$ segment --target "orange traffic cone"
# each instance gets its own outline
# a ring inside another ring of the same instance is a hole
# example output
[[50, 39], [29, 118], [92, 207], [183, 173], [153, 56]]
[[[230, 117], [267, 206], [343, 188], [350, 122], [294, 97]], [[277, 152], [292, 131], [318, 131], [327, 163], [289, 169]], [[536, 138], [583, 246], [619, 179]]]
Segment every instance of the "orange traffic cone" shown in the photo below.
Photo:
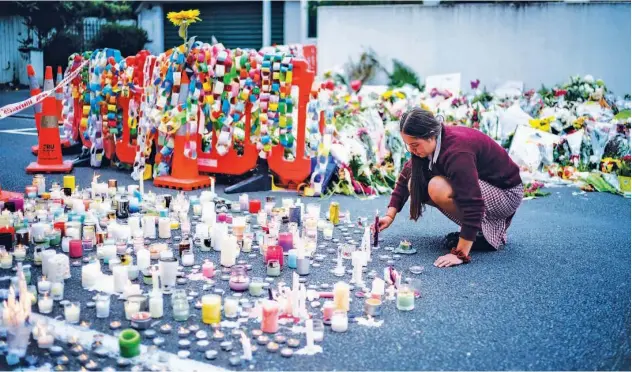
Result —
[[[54, 96], [50, 95], [44, 99], [42, 117], [38, 138], [39, 142], [38, 157], [37, 162], [32, 162], [26, 169], [26, 173], [69, 173], [72, 169], [72, 161], [64, 161], [62, 157], [61, 144], [59, 133], [58, 121], [56, 114], [56, 101]], [[52, 67], [48, 66], [46, 68], [45, 80], [52, 84]]]
[[[63, 117], [62, 113], [63, 107], [63, 87], [60, 86], [60, 87], [56, 89], [55, 94], [56, 101], [57, 107], [57, 112], [58, 122], [59, 124], [63, 124]], [[62, 67], [58, 66], [57, 70], [56, 81], [56, 85], [59, 85], [63, 79]]]
[[[211, 182], [209, 177], [200, 175], [197, 160], [185, 156], [185, 144], [189, 139], [186, 133], [188, 123], [184, 123], [175, 134], [171, 168], [171, 175], [167, 176], [162, 176], [154, 178], [154, 186], [163, 187], [189, 191], [210, 186]], [[186, 72], [183, 72], [181, 81], [179, 98], [181, 103], [186, 102], [188, 95], [189, 79]], [[197, 136], [197, 132], [190, 135]]]
[[[27, 67], [27, 72], [29, 80], [30, 92], [31, 97], [38, 95], [41, 91], [33, 66], [30, 63]], [[41, 120], [42, 104], [38, 103], [34, 105], [35, 116], [35, 122], [38, 134], [39, 133]], [[37, 155], [38, 146], [36, 145], [31, 148], [33, 154]]]
[[[55, 114], [58, 119], [58, 126], [61, 119], [61, 112], [58, 105], [62, 105], [61, 104], [62, 95], [61, 90], [56, 90], [54, 98], [56, 103], [55, 110]], [[45, 76], [44, 85], [44, 91], [46, 91], [54, 89], [55, 85], [53, 80], [52, 69], [49, 65], [46, 69], [51, 68], [51, 72], [50, 77]], [[38, 117], [36, 108], [36, 122], [38, 129], [38, 134], [41, 126], [41, 117], [42, 105], [40, 102], [39, 107], [39, 111], [40, 113]], [[68, 138], [61, 140], [62, 151], [70, 147], [70, 142]], [[38, 155], [39, 145], [35, 145], [31, 147], [31, 151], [34, 155]], [[61, 82], [59, 74], [61, 73], [61, 68], [58, 68], [58, 81]], [[35, 92], [39, 93], [39, 86]], [[31, 70], [29, 70], [29, 74], [33, 72], [31, 67]], [[33, 90], [31, 90], [31, 94], [33, 97]]]

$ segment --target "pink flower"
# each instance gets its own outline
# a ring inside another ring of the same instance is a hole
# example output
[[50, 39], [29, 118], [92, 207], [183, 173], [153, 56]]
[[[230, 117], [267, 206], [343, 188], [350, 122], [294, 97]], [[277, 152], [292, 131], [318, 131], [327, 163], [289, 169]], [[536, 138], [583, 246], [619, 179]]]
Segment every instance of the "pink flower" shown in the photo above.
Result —
[[471, 89], [477, 89], [480, 83], [480, 81], [481, 80], [477, 79], [475, 80], [474, 80], [470, 82], [471, 86]]

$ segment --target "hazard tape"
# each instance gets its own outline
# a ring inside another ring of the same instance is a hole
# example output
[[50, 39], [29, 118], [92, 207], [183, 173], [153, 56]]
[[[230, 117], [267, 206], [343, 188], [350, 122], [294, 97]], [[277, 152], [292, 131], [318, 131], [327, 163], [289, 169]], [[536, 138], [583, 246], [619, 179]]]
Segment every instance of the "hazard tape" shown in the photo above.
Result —
[[0, 120], [17, 113], [23, 110], [36, 104], [40, 103], [47, 97], [55, 92], [55, 90], [66, 85], [80, 73], [83, 68], [90, 61], [86, 59], [80, 66], [70, 73], [54, 88], [44, 92], [42, 92], [23, 101], [16, 103], [7, 105], [1, 108], [0, 109]]

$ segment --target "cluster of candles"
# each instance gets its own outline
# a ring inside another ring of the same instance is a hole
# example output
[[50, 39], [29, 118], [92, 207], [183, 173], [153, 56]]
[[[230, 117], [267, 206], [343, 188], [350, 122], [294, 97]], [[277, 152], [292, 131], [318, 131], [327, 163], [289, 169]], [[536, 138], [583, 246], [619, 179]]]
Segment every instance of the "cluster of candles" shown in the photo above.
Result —
[[[213, 279], [220, 268], [230, 269], [229, 286], [232, 291], [245, 292], [261, 299], [268, 284], [261, 278], [249, 278], [247, 267], [237, 263], [240, 253], [250, 253], [258, 247], [268, 277], [279, 277], [284, 267], [294, 270], [292, 287], [281, 287], [274, 297], [268, 290], [268, 299], [258, 301], [252, 314], [261, 319], [261, 332], [276, 333], [279, 328], [279, 317], [286, 316], [307, 320], [306, 302], [321, 298], [327, 299], [322, 307], [323, 320], [309, 320], [308, 342], [323, 340], [322, 323], [330, 324], [333, 332], [346, 332], [349, 325], [350, 285], [342, 280], [336, 283], [331, 293], [308, 291], [298, 278], [310, 274], [311, 259], [316, 251], [319, 230], [325, 240], [332, 240], [335, 226], [343, 222], [350, 223], [348, 213], [341, 218], [339, 206], [335, 201], [330, 205], [328, 219], [321, 218], [321, 209], [318, 203], [302, 204], [300, 200], [283, 198], [280, 209], [273, 197], [251, 200], [247, 194], [240, 195], [238, 203], [219, 200], [213, 191], [203, 191], [200, 196], [146, 194], [136, 185], [120, 188], [115, 180], [100, 184], [95, 176], [89, 190], [77, 188], [73, 176], [64, 176], [63, 187], [53, 182], [50, 192], [46, 191], [44, 177], [37, 176], [32, 186], [27, 186], [24, 202], [12, 204], [0, 214], [0, 234], [12, 235], [0, 249], [0, 268], [11, 269], [14, 260], [18, 262], [18, 273], [26, 283], [30, 282], [29, 266], [20, 265], [29, 249], [33, 248], [33, 262], [43, 269], [36, 288], [25, 286], [24, 291], [32, 294], [28, 305], [37, 304], [39, 313], [48, 314], [53, 311], [53, 301], [64, 300], [64, 281], [70, 278], [70, 259], [84, 258], [81, 270], [81, 284], [86, 289], [100, 291], [95, 298], [96, 318], [109, 318], [112, 294], [122, 295], [125, 317], [137, 328], [148, 327], [149, 320], [162, 318], [164, 313], [163, 295], [170, 294], [173, 318], [177, 321], [186, 321], [192, 314], [186, 291], [175, 288], [180, 266], [190, 267], [196, 263], [195, 252], [219, 251], [218, 265], [206, 260], [201, 264], [201, 274], [208, 279]], [[380, 316], [383, 296], [392, 301], [397, 290], [397, 309], [411, 311], [414, 307], [414, 291], [401, 284], [399, 273], [387, 267], [382, 278], [373, 278], [370, 294], [365, 294], [364, 311], [369, 316]], [[364, 225], [364, 234], [359, 249], [350, 244], [340, 244], [335, 275], [345, 275], [344, 260], [350, 259], [353, 267], [352, 284], [359, 288], [367, 288], [361, 274], [371, 260], [371, 251], [378, 246], [378, 235]], [[209, 294], [203, 296], [195, 308], [201, 309], [202, 323], [216, 325], [225, 317], [231, 320], [239, 315], [238, 298]], [[67, 323], [80, 323], [81, 303], [65, 301], [64, 316]], [[37, 332], [43, 346], [48, 344], [49, 328], [38, 326]], [[180, 230], [181, 237], [172, 249], [163, 239], [171, 239], [174, 230]], [[148, 295], [144, 295], [139, 284], [133, 284], [139, 279], [152, 288]], [[261, 228], [255, 232], [250, 228], [254, 219]], [[110, 283], [114, 293], [107, 293], [105, 283]], [[191, 210], [197, 223], [192, 224], [188, 216]], [[104, 267], [108, 268], [112, 275], [104, 274]]]

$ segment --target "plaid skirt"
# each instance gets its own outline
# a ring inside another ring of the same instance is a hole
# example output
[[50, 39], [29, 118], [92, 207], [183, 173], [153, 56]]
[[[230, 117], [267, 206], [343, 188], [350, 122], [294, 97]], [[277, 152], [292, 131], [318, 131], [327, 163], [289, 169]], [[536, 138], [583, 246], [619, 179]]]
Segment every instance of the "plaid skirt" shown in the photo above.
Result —
[[[480, 187], [485, 206], [485, 210], [482, 221], [482, 233], [486, 240], [493, 248], [498, 249], [507, 243], [507, 231], [515, 214], [523, 199], [524, 189], [522, 183], [512, 188], [503, 190], [484, 181], [479, 180]], [[433, 203], [428, 203], [441, 211], [447, 217], [461, 227], [461, 221], [456, 217], [438, 207]]]

